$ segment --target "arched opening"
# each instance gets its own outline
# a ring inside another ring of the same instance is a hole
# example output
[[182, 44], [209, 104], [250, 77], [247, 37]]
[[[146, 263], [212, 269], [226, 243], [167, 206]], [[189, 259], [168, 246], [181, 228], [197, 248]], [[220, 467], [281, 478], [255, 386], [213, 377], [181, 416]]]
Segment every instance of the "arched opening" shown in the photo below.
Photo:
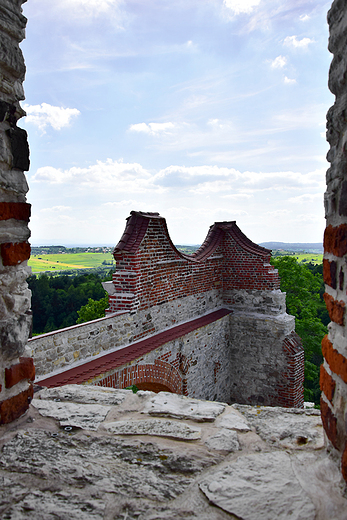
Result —
[[163, 384], [154, 382], [138, 382], [140, 383], [136, 383], [136, 387], [140, 390], [144, 390], [151, 391], [157, 393], [162, 391], [167, 392], [173, 393], [173, 390], [171, 389], [167, 386]]

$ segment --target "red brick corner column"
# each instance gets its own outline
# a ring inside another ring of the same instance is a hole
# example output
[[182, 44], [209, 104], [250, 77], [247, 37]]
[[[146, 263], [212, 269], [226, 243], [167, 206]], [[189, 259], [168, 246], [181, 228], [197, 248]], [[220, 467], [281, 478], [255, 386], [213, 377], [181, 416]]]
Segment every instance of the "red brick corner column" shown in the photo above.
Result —
[[327, 441], [327, 447], [340, 462], [343, 477], [347, 482], [347, 344], [346, 315], [347, 293], [347, 162], [345, 137], [347, 130], [347, 121], [345, 111], [347, 92], [345, 73], [347, 60], [347, 50], [344, 39], [347, 29], [347, 4], [341, 0], [335, 0], [328, 14], [328, 20], [330, 33], [329, 49], [333, 56], [329, 74], [329, 88], [335, 96], [335, 103], [329, 110], [327, 116], [327, 139], [331, 147], [326, 158], [331, 163], [326, 175], [327, 185], [325, 196], [325, 213], [327, 224], [324, 236], [324, 253], [323, 272], [326, 291], [324, 296], [331, 321], [329, 325], [329, 334], [322, 340], [322, 349], [324, 360], [320, 375], [321, 394], [321, 414]]
[[278, 399], [278, 406], [289, 407], [303, 408], [304, 404], [304, 389], [303, 385], [304, 381], [304, 351], [300, 337], [295, 332], [291, 332], [285, 339], [283, 342], [283, 350], [287, 359], [287, 371], [283, 374], [283, 378], [282, 382], [279, 386]]
[[0, 57], [0, 130], [1, 152], [0, 185], [0, 362], [0, 424], [8, 423], [19, 417], [28, 409], [33, 393], [32, 381], [35, 373], [32, 359], [25, 357], [25, 350], [31, 327], [31, 296], [26, 280], [32, 271], [27, 265], [27, 261], [30, 256], [30, 245], [28, 241], [30, 234], [28, 223], [30, 218], [31, 206], [25, 201], [28, 187], [24, 171], [29, 170], [29, 150], [26, 131], [17, 126], [17, 121], [25, 114], [19, 103], [24, 99], [22, 85], [25, 75], [25, 64], [19, 44], [23, 38], [27, 19], [23, 16], [21, 6], [26, 0], [19, 0], [14, 2], [1, 2], [1, 19], [0, 36], [3, 50]]

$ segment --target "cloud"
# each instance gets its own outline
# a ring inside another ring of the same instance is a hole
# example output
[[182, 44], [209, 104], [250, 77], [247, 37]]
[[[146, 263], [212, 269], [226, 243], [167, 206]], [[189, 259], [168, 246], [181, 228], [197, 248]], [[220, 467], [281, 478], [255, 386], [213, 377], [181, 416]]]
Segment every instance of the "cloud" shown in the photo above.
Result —
[[232, 11], [237, 15], [237, 14], [244, 13], [248, 14], [252, 12], [254, 7], [259, 5], [261, 1], [262, 0], [224, 0], [223, 5]]
[[172, 133], [169, 131], [174, 129], [176, 125], [171, 122], [165, 123], [148, 123], [150, 124], [142, 123], [134, 124], [129, 127], [129, 131], [141, 133], [145, 133], [151, 135], [165, 134]]
[[44, 208], [40, 210], [43, 213], [60, 213], [64, 211], [70, 211], [72, 208], [70, 206], [66, 206], [58, 205], [60, 206], [55, 206], [47, 208]]
[[309, 20], [310, 18], [310, 16], [306, 14], [301, 14], [303, 15], [300, 15], [299, 19], [301, 20], [299, 21], [303, 21], [305, 22]]
[[105, 15], [109, 16], [112, 18], [122, 18], [122, 14], [120, 8], [124, 5], [124, 0], [59, 0], [57, 7], [60, 10], [67, 10], [70, 17], [82, 19], [99, 17]]
[[284, 40], [283, 44], [290, 47], [299, 48], [307, 48], [309, 44], [314, 43], [314, 40], [311, 39], [306, 37], [301, 39], [302, 40], [298, 40], [296, 35], [293, 36], [287, 36]]
[[281, 55], [280, 55], [273, 60], [272, 59], [270, 66], [275, 69], [279, 68], [283, 68], [286, 64], [287, 62], [287, 58]]
[[284, 83], [287, 84], [295, 84], [297, 83], [296, 79], [291, 79], [286, 76], [284, 78]]
[[91, 189], [95, 191], [110, 192], [113, 190], [117, 192], [135, 193], [153, 191], [162, 193], [163, 189], [153, 183], [152, 175], [138, 163], [125, 163], [121, 161], [114, 161], [108, 158], [105, 162], [99, 161], [95, 164], [85, 168], [75, 167], [65, 170], [60, 169], [49, 166], [42, 167], [38, 169], [32, 178], [32, 182], [48, 183], [55, 185], [73, 185], [77, 189]]
[[23, 107], [27, 114], [26, 118], [26, 122], [36, 125], [41, 131], [45, 132], [45, 129], [49, 126], [56, 130], [60, 130], [70, 124], [72, 119], [80, 114], [79, 110], [75, 108], [66, 108], [54, 106], [43, 102], [41, 105], [30, 105], [24, 104]]
[[317, 200], [322, 201], [323, 197], [322, 193], [317, 193], [313, 194], [305, 194], [294, 197], [289, 198], [288, 202], [294, 203], [305, 204], [316, 201]]

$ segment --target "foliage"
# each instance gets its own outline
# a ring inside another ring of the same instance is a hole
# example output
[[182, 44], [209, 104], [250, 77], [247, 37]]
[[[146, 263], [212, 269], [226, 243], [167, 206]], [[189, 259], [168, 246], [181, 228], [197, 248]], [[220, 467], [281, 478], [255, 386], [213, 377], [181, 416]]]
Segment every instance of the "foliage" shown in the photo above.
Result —
[[105, 316], [105, 310], [108, 306], [109, 301], [107, 294], [105, 297], [97, 301], [89, 298], [87, 304], [81, 307], [81, 309], [77, 311], [78, 317], [77, 322], [78, 324], [94, 320]]
[[324, 286], [321, 268], [312, 264], [299, 264], [294, 257], [283, 256], [272, 259], [272, 265], [278, 269], [281, 280], [281, 290], [286, 292], [287, 313], [295, 316], [296, 332], [301, 337], [305, 353], [305, 372], [304, 393], [305, 401], [312, 401], [318, 404], [320, 395], [319, 382], [319, 367], [322, 362], [321, 343], [323, 337], [327, 332], [326, 324], [330, 321], [326, 314], [326, 310], [323, 298]]
[[55, 330], [75, 325], [79, 316], [77, 311], [83, 306], [87, 304], [89, 299], [98, 301], [105, 298], [105, 292], [101, 284], [102, 279], [97, 273], [90, 273], [86, 274], [80, 274], [74, 277], [66, 276], [68, 275], [56, 276], [42, 274], [38, 276], [33, 275], [28, 278], [28, 285], [32, 292], [33, 333], [36, 334], [46, 333]]

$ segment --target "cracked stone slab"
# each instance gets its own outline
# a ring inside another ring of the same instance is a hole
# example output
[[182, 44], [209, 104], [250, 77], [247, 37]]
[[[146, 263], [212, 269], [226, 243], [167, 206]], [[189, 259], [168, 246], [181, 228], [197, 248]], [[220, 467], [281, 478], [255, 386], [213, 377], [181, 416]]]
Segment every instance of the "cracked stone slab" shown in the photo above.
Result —
[[194, 421], [203, 422], [208, 421], [213, 422], [225, 409], [227, 405], [223, 403], [203, 401], [192, 399], [179, 395], [166, 392], [160, 392], [148, 400], [142, 412], [150, 415], [159, 416], [165, 416], [180, 419], [190, 419]]
[[273, 446], [284, 448], [297, 449], [301, 449], [302, 447], [319, 449], [324, 447], [324, 443], [323, 428], [319, 410], [290, 408], [270, 407], [254, 407], [246, 405], [232, 405], [243, 414], [250, 424], [256, 428], [256, 433], [266, 442]]
[[315, 508], [308, 494], [304, 491], [295, 475], [289, 455], [283, 452], [274, 452], [241, 456], [233, 463], [216, 472], [211, 472], [199, 485], [200, 489], [213, 504], [243, 520], [267, 520], [271, 519], [282, 520], [312, 520], [316, 518]]
[[39, 412], [41, 415], [58, 420], [61, 426], [71, 426], [95, 431], [99, 428], [100, 423], [104, 421], [111, 408], [110, 406], [91, 404], [83, 404], [68, 402], [59, 402], [40, 399], [33, 399], [32, 404]]
[[201, 438], [201, 429], [197, 427], [193, 427], [185, 423], [161, 419], [151, 419], [147, 420], [138, 420], [120, 421], [105, 423], [104, 426], [110, 432], [121, 435], [150, 435], [162, 437], [168, 437], [183, 440], [197, 440]]
[[74, 385], [73, 384], [52, 388], [45, 388], [36, 395], [41, 399], [48, 400], [70, 401], [75, 403], [88, 404], [118, 405], [122, 403], [128, 395], [133, 392], [126, 390], [122, 390], [110, 388], [100, 387], [92, 385]]
[[245, 419], [245, 418], [234, 412], [232, 412], [220, 418], [215, 423], [220, 427], [238, 431], [243, 432], [251, 431], [251, 427]]
[[237, 434], [235, 431], [228, 429], [222, 429], [214, 435], [209, 438], [205, 441], [206, 446], [210, 449], [217, 450], [221, 450], [229, 452], [233, 452], [238, 451], [240, 447]]

